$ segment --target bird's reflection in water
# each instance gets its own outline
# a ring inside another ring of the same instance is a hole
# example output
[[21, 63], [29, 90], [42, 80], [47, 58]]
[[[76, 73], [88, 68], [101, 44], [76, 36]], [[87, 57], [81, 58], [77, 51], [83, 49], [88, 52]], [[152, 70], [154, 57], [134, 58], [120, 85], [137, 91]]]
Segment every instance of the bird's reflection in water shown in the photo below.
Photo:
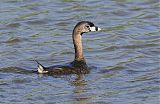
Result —
[[[85, 74], [76, 75], [78, 74], [74, 75], [65, 75], [61, 76], [57, 75], [58, 76], [54, 75], [51, 77], [56, 78], [61, 78], [59, 79], [67, 81], [70, 86], [73, 90], [72, 89], [72, 94], [70, 96], [71, 102], [72, 100], [74, 104], [88, 104], [88, 102], [90, 102], [93, 96], [94, 95], [90, 95], [92, 94], [88, 92], [89, 88], [87, 84], [87, 81], [85, 79]], [[46, 77], [49, 75], [47, 74], [38, 74], [39, 76], [39, 78]]]
[[73, 89], [73, 93], [72, 97], [74, 102], [72, 103], [77, 104], [87, 104], [92, 98], [93, 97], [89, 94], [88, 89], [89, 89], [87, 84], [87, 80], [86, 82], [84, 78], [86, 77], [83, 75], [77, 75], [77, 76], [74, 81], [71, 81], [70, 83], [74, 88]]

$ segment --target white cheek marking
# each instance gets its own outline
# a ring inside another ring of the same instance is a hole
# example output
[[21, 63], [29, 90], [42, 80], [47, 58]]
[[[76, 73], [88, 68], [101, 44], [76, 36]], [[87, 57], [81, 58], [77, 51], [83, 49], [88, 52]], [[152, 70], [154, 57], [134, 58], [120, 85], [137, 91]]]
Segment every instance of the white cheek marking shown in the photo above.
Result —
[[[90, 27], [90, 31], [99, 31], [102, 29], [98, 27]], [[97, 30], [95, 29], [97, 28]]]
[[90, 27], [90, 31], [96, 31], [96, 27]]

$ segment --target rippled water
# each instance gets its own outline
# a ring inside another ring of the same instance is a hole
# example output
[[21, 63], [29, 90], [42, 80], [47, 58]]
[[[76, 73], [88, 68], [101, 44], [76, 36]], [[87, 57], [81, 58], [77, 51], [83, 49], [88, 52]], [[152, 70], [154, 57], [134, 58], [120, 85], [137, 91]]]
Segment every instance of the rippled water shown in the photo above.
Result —
[[[159, 48], [160, 31], [159, 27], [160, 23], [159, 0], [78, 0], [0, 0], [0, 104], [158, 104], [160, 101], [160, 86], [160, 69], [159, 71], [160, 63]], [[29, 72], [32, 70], [36, 70], [37, 64], [32, 60], [36, 59], [46, 66], [53, 65], [62, 64], [73, 61], [74, 55], [74, 51], [71, 36], [72, 30], [76, 23], [82, 20], [86, 20], [91, 21], [103, 29], [103, 31], [88, 33], [83, 35], [83, 43], [85, 56], [88, 64], [91, 68], [91, 73], [80, 76], [75, 75], [61, 76], [55, 76], [39, 75]]]

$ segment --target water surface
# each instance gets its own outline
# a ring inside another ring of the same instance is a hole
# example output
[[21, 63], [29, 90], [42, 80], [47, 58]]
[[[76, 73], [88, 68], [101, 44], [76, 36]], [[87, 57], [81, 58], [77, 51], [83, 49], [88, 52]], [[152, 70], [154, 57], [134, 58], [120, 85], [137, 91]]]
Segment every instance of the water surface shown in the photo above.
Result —
[[[159, 0], [92, 0], [12, 0], [0, 0], [0, 104], [79, 104], [158, 104], [160, 97], [160, 79], [159, 75], [160, 71], [159, 69], [160, 65], [159, 54], [160, 25]], [[96, 32], [88, 33], [83, 35], [83, 43], [85, 56], [88, 64], [91, 69], [91, 73], [84, 75], [53, 76], [39, 75], [31, 72], [31, 70], [36, 70], [37, 64], [32, 60], [36, 59], [40, 61], [43, 65], [47, 66], [51, 65], [64, 64], [72, 61], [74, 57], [74, 51], [72, 43], [71, 35], [73, 28], [77, 22], [81, 21], [86, 20], [91, 21], [103, 29], [101, 32]]]

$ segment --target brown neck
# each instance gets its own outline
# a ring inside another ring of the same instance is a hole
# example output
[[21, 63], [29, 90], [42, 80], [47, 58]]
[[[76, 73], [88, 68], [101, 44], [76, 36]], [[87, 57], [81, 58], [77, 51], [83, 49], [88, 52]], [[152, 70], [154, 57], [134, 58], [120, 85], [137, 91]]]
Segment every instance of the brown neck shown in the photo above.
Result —
[[78, 31], [75, 29], [74, 28], [72, 36], [73, 40], [73, 42], [75, 50], [75, 60], [78, 61], [84, 61], [85, 60], [83, 54], [82, 40], [81, 32]]

